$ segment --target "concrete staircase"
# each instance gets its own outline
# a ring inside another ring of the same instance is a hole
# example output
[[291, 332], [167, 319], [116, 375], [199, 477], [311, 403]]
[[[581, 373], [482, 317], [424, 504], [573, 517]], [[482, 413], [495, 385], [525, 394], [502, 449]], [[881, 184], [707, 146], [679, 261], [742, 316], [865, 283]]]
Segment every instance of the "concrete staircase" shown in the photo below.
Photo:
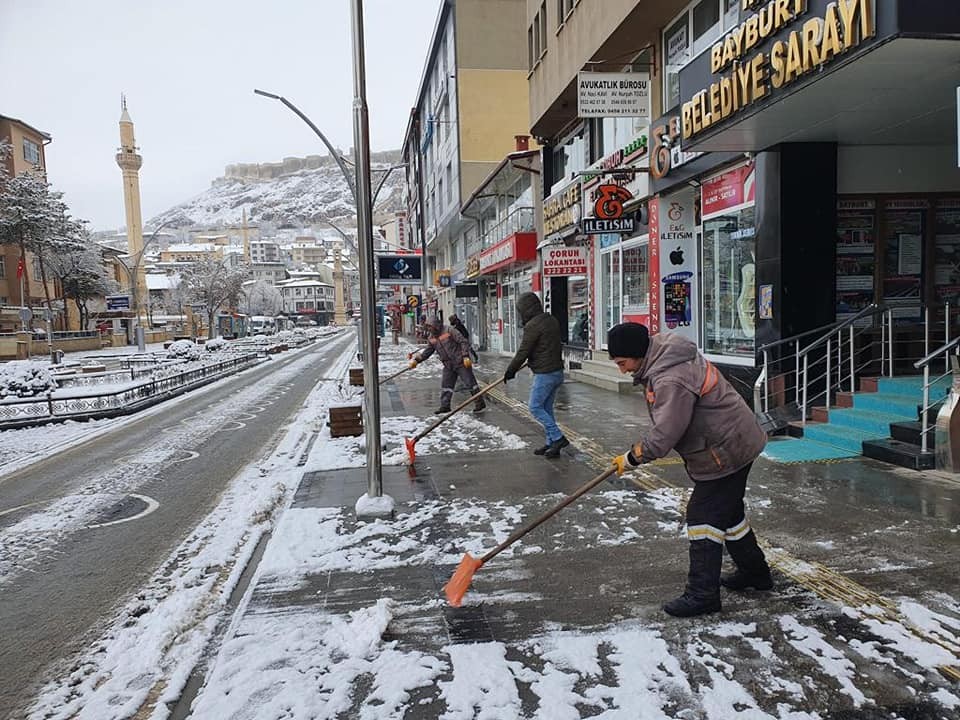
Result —
[[582, 360], [580, 369], [572, 369], [567, 373], [570, 379], [588, 384], [618, 393], [628, 393], [634, 390], [632, 376], [621, 374], [616, 366], [609, 360], [600, 361], [596, 360]]

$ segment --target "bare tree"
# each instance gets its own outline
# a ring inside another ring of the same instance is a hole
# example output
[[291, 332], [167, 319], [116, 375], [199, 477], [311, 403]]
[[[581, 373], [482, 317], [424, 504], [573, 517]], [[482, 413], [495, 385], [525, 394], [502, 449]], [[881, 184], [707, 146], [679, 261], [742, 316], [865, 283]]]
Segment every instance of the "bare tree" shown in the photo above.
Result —
[[208, 326], [208, 338], [213, 338], [215, 334], [214, 320], [217, 312], [225, 305], [236, 307], [243, 292], [243, 284], [247, 277], [248, 271], [247, 266], [228, 267], [222, 259], [205, 258], [185, 269], [181, 275], [181, 284], [185, 297], [190, 304], [202, 306], [206, 314]]

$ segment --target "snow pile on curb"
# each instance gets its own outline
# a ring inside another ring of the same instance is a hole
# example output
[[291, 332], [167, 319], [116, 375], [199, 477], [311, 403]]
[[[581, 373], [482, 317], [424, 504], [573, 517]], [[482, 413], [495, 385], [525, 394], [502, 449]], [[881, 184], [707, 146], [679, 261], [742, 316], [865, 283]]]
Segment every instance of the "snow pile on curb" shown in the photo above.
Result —
[[57, 388], [57, 383], [50, 371], [48, 364], [35, 361], [24, 360], [22, 361], [12, 361], [0, 364], [0, 399], [32, 397], [50, 392]]

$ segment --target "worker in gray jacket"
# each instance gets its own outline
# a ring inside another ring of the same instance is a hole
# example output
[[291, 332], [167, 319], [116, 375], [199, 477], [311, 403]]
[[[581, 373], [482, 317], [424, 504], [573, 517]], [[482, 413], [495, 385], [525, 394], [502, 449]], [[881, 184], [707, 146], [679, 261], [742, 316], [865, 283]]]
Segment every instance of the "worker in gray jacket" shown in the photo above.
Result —
[[[446, 329], [436, 316], [431, 316], [424, 325], [428, 335], [428, 347], [418, 353], [411, 355], [410, 366], [415, 367], [436, 353], [444, 366], [441, 382], [441, 403], [435, 414], [445, 414], [451, 411], [451, 403], [458, 377], [474, 396], [481, 390], [473, 372], [469, 341], [455, 329], [451, 328]], [[480, 413], [486, 409], [485, 399], [481, 396], [475, 402], [474, 413]]]
[[[618, 473], [665, 456], [674, 448], [680, 455], [695, 486], [686, 509], [690, 562], [688, 580], [684, 594], [662, 606], [664, 611], [679, 618], [721, 611], [720, 584], [732, 590], [772, 589], [771, 571], [745, 516], [744, 497], [747, 478], [752, 465], [765, 446], [767, 437], [750, 408], [717, 369], [700, 353], [694, 343], [678, 334], [659, 334], [651, 338], [645, 325], [625, 322], [612, 328], [608, 334], [608, 353], [623, 373], [632, 373], [635, 384], [642, 385], [653, 426], [625, 453], [613, 459]], [[721, 578], [722, 556], [725, 545], [738, 570]]]

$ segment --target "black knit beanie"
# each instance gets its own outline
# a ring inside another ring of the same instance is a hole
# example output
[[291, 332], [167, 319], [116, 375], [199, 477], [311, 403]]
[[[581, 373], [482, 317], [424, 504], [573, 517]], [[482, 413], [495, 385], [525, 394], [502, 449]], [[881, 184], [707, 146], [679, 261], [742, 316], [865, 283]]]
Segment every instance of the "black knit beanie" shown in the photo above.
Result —
[[649, 334], [646, 326], [639, 323], [627, 322], [615, 326], [608, 331], [607, 341], [609, 357], [643, 358], [646, 356], [649, 345]]

